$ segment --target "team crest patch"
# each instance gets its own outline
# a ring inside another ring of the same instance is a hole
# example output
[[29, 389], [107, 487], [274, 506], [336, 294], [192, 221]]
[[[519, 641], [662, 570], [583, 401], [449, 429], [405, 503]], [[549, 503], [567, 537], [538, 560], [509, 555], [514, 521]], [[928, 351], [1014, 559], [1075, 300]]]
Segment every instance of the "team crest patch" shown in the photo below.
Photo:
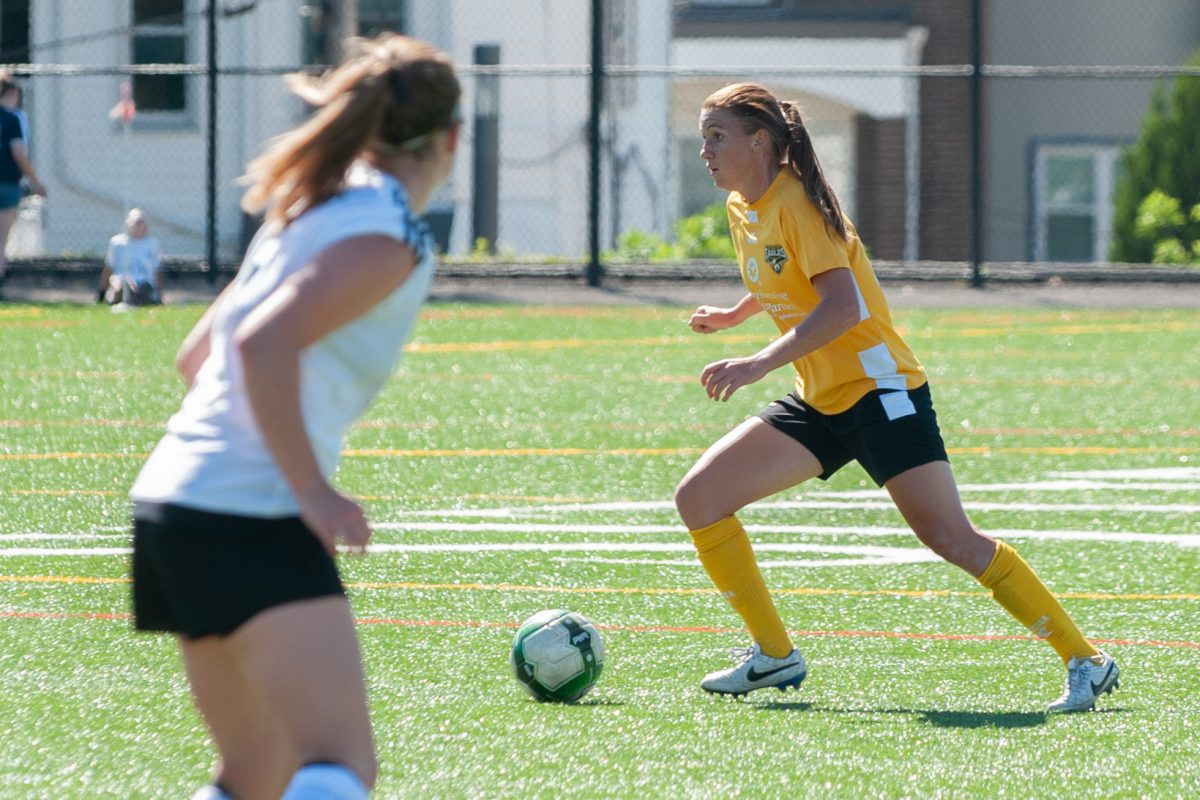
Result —
[[785, 250], [783, 246], [766, 246], [764, 250], [764, 258], [771, 266], [777, 275], [781, 272], [784, 264], [788, 258]]

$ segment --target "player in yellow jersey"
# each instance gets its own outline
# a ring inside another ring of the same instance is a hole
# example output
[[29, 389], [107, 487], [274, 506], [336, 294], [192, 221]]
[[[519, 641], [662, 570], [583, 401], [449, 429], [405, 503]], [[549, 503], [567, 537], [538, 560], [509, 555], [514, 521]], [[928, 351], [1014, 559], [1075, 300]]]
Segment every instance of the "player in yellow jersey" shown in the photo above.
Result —
[[755, 354], [712, 362], [700, 374], [709, 397], [719, 402], [788, 363], [797, 370], [796, 390], [738, 426], [709, 448], [678, 485], [674, 499], [709, 576], [746, 624], [754, 644], [735, 653], [736, 666], [706, 675], [700, 686], [711, 693], [741, 695], [757, 689], [798, 687], [806, 674], [805, 661], [792, 644], [760, 574], [748, 538], [736, 515], [743, 506], [816, 477], [826, 479], [851, 460], [857, 460], [877, 484], [884, 487], [919, 539], [941, 557], [974, 576], [1011, 615], [1056, 649], [1068, 668], [1067, 687], [1048, 712], [1092, 709], [1098, 696], [1116, 688], [1119, 671], [1114, 660], [1087, 640], [1036, 574], [1011, 546], [982, 535], [963, 510], [937, 422], [924, 368], [894, 328], [884, 296], [856, 232], [824, 177], [798, 108], [755, 84], [734, 84], [707, 97], [700, 116], [701, 154], [716, 185], [730, 192], [726, 208], [747, 294], [732, 308], [700, 306], [689, 321], [700, 334], [728, 329], [765, 310], [779, 328], [781, 336]]

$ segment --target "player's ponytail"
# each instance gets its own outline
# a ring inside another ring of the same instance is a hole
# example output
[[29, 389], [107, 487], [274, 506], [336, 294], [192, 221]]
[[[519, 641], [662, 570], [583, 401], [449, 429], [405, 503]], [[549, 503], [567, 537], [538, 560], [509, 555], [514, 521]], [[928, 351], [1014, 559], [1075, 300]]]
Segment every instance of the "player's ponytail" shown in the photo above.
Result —
[[822, 170], [809, 132], [801, 117], [799, 109], [795, 103], [788, 101], [780, 101], [779, 106], [787, 125], [787, 146], [783, 154], [789, 165], [802, 180], [807, 194], [817, 207], [828, 225], [835, 229], [843, 240], [847, 239], [847, 232], [840, 203]]
[[309, 209], [329, 199], [342, 188], [348, 168], [361, 154], [372, 150], [385, 156], [421, 158], [429, 152], [437, 134], [455, 125], [460, 89], [451, 61], [432, 46], [408, 37], [386, 34], [374, 39], [351, 41], [356, 54], [335, 70], [319, 78], [304, 74], [289, 75], [286, 80], [292, 92], [318, 110], [307, 121], [272, 141], [264, 153], [250, 163], [243, 181], [250, 185], [241, 205], [250, 214], [266, 211], [268, 220], [285, 225]]
[[801, 180], [808, 195], [828, 225], [844, 240], [849, 236], [841, 207], [834, 191], [824, 176], [809, 133], [795, 103], [776, 99], [765, 87], [754, 83], [740, 83], [727, 86], [710, 95], [703, 104], [704, 108], [725, 109], [733, 113], [741, 122], [743, 130], [748, 134], [760, 129], [767, 131], [776, 156], [793, 170]]

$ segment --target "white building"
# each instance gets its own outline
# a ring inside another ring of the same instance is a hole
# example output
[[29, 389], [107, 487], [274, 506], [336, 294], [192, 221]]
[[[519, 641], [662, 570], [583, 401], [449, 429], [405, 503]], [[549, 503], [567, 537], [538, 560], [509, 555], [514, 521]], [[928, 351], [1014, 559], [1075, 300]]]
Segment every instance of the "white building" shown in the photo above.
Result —
[[[967, 79], [905, 75], [911, 67], [964, 64], [970, 57], [971, 20], [946, 3], [922, 0], [867, 5], [856, 0], [605, 0], [606, 60], [610, 71], [602, 124], [601, 238], [605, 248], [631, 229], [669, 237], [675, 220], [720, 199], [698, 157], [697, 110], [705, 95], [729, 81], [752, 78], [801, 103], [828, 176], [875, 254], [884, 258], [961, 260], [970, 257], [972, 176]], [[13, 235], [16, 241], [41, 242], [47, 254], [101, 254], [131, 204], [145, 208], [168, 255], [202, 259], [206, 253], [208, 149], [207, 0], [3, 0], [0, 41], [7, 52], [26, 52], [34, 73], [24, 80], [35, 161], [50, 191], [39, 236]], [[587, 253], [590, 0], [357, 0], [362, 29], [396, 29], [430, 41], [451, 54], [463, 68], [465, 132], [458, 168], [435, 202], [453, 213], [449, 250], [463, 255], [473, 250], [475, 47], [492, 44], [500, 49], [498, 246], [501, 253], [579, 259]], [[1133, 140], [1152, 85], [1152, 76], [1140, 82], [986, 82], [982, 96], [985, 130], [982, 146], [985, 259], [1044, 258], [1063, 251], [1103, 259], [1111, 166], [1120, 145]], [[318, 58], [322, 0], [217, 0], [218, 67], [215, 218], [220, 260], [235, 261], [253, 223], [242, 218], [237, 177], [268, 139], [299, 121], [305, 110], [283, 90], [281, 74]], [[1039, 15], [1058, 26], [1036, 41], [1020, 32], [1035, 3], [984, 2], [984, 62], [1041, 64], [1102, 62], [1121, 37], [1120, 63], [1181, 63], [1194, 44], [1200, 12], [1192, 0], [1161, 0], [1162, 14], [1140, 17], [1115, 0], [1064, 3]], [[1070, 228], [1055, 240], [1064, 211], [1043, 200], [1046, 166], [1083, 153], [1098, 166], [1087, 246], [1071, 247]], [[128, 129], [109, 118], [127, 77], [113, 66], [176, 62], [188, 75], [134, 75], [137, 115]], [[1100, 18], [1087, 37], [1072, 36], [1073, 27]], [[26, 49], [12, 47], [21, 26], [27, 27]], [[1061, 43], [1091, 43], [1084, 52], [1065, 51]]]
[[[152, 5], [125, 0], [38, 0], [29, 4], [31, 62], [50, 73], [55, 65], [77, 65], [76, 74], [37, 74], [26, 81], [34, 159], [50, 190], [41, 239], [49, 254], [100, 254], [131, 204], [145, 208], [168, 255], [199, 258], [205, 254], [208, 109], [205, 0], [162, 0]], [[387, 26], [389, 19], [447, 51], [464, 67], [466, 135], [458, 167], [437, 202], [454, 209], [451, 252], [471, 251], [473, 52], [478, 44], [498, 44], [505, 73], [500, 86], [500, 206], [498, 244], [502, 252], [579, 258], [587, 251], [587, 141], [590, 2], [583, 0], [359, 0], [364, 23]], [[676, 217], [716, 198], [700, 163], [695, 125], [700, 98], [716, 87], [742, 76], [733, 69], [791, 65], [904, 66], [919, 59], [919, 39], [908, 36], [852, 41], [776, 38], [763, 42], [732, 38], [674, 38], [671, 0], [614, 0], [606, 5], [609, 30], [607, 61], [613, 68], [602, 132], [605, 143], [601, 231], [607, 245], [622, 230], [637, 229], [668, 235]], [[246, 233], [236, 178], [265, 141], [295, 123], [305, 110], [283, 91], [279, 74], [312, 58], [314, 19], [309, 0], [246, 0], [218, 3], [218, 86], [216, 219], [220, 259], [236, 260]], [[832, 179], [852, 211], [855, 202], [854, 115], [905, 117], [913, 107], [916, 84], [913, 80], [816, 76], [778, 83], [779, 91], [799, 95], [810, 115]], [[178, 62], [195, 75], [134, 75], [138, 112], [128, 129], [109, 118], [127, 76], [111, 71], [114, 64]], [[669, 65], [698, 71], [675, 79], [661, 69]], [[168, 16], [151, 19], [142, 8]]]

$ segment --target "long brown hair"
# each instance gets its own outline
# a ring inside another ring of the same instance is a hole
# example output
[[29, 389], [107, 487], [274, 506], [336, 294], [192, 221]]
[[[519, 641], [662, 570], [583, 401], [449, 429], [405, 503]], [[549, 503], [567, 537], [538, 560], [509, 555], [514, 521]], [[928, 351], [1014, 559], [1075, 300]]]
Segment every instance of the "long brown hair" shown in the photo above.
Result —
[[376, 38], [350, 40], [352, 55], [338, 68], [319, 77], [303, 74], [288, 75], [286, 80], [291, 91], [317, 110], [308, 120], [272, 141], [264, 152], [250, 163], [242, 180], [250, 186], [242, 201], [243, 209], [252, 214], [266, 210], [267, 220], [286, 225], [307, 210], [327, 200], [342, 188], [348, 168], [362, 153], [373, 150], [387, 155], [408, 154], [418, 158], [428, 153], [437, 133], [451, 128], [457, 120], [457, 107], [461, 91], [451, 60], [429, 44], [413, 38], [386, 33]]
[[794, 102], [778, 100], [766, 87], [753, 83], [738, 83], [724, 87], [710, 95], [703, 103], [703, 109], [722, 109], [730, 111], [736, 117], [743, 132], [749, 134], [761, 129], [767, 132], [777, 157], [788, 164], [802, 182], [807, 194], [828, 224], [844, 241], [848, 236], [841, 206], [832, 188], [824, 176], [809, 133], [802, 119], [799, 108]]

